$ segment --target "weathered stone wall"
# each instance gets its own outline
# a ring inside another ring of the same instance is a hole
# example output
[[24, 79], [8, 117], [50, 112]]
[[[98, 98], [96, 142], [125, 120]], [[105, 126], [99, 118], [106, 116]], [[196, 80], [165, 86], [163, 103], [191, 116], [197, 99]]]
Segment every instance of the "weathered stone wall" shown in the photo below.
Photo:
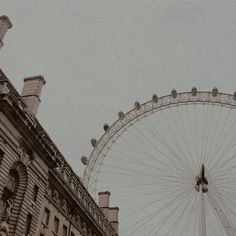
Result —
[[[1, 203], [4, 190], [7, 183], [8, 177], [10, 170], [16, 170], [19, 176], [19, 184], [15, 196], [13, 196], [13, 204], [11, 209], [10, 218], [8, 223], [9, 227], [9, 235], [17, 235], [21, 236], [24, 234], [26, 223], [26, 219], [28, 214], [32, 215], [31, 225], [30, 230], [30, 234], [34, 236], [38, 220], [40, 210], [42, 202], [44, 198], [44, 194], [46, 187], [47, 179], [45, 170], [45, 166], [40, 168], [40, 164], [42, 166], [37, 156], [34, 152], [30, 153], [35, 157], [29, 157], [24, 148], [23, 144], [20, 144], [21, 137], [13, 125], [6, 121], [6, 117], [0, 112], [0, 149], [1, 157], [0, 172], [1, 176], [0, 181], [0, 191]], [[38, 187], [38, 192], [36, 201], [34, 202], [32, 198], [35, 185], [39, 186]]]

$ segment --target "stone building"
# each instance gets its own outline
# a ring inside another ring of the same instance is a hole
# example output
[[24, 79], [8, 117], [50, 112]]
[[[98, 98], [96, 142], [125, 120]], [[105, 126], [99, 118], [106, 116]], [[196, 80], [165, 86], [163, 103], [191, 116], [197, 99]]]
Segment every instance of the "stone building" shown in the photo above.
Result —
[[[35, 236], [118, 236], [118, 208], [109, 206], [110, 192], [100, 192], [98, 198], [98, 205], [93, 199], [79, 178], [65, 159], [42, 126], [36, 117], [40, 101], [40, 95], [42, 88], [45, 83], [43, 76], [35, 76], [24, 79], [24, 85], [21, 96], [16, 90], [4, 73], [0, 69], [0, 179], [0, 236]], [[12, 25], [6, 15], [0, 18], [0, 48], [3, 44], [2, 41], [6, 32]]]

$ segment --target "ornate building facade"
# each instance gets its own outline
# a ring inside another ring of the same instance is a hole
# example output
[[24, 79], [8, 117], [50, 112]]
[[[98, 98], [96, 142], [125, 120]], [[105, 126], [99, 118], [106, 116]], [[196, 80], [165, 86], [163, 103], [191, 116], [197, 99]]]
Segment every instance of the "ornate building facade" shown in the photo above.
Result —
[[[66, 160], [53, 142], [36, 117], [40, 101], [40, 95], [42, 88], [45, 83], [43, 76], [35, 76], [24, 79], [24, 85], [21, 96], [16, 90], [4, 73], [0, 69], [0, 179], [0, 236], [85, 236], [118, 236], [118, 208], [109, 206], [110, 192], [100, 192], [98, 198], [98, 204], [96, 203]], [[0, 19], [0, 49], [3, 45], [3, 38], [6, 32], [12, 25], [8, 17], [2, 16]]]

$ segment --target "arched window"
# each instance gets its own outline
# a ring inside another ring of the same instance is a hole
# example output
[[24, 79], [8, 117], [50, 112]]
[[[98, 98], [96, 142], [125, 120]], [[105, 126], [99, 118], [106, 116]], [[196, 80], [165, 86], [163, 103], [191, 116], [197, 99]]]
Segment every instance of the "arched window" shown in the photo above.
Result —
[[13, 169], [14, 170], [10, 170], [7, 181], [6, 186], [6, 188], [12, 192], [13, 194], [16, 193], [19, 181], [19, 179], [17, 171]]
[[[23, 236], [23, 229], [24, 225], [17, 226], [18, 219], [21, 212], [21, 209], [28, 181], [28, 177], [27, 170], [25, 166], [22, 162], [18, 161], [13, 163], [12, 167], [9, 172], [7, 177], [3, 191], [2, 196], [0, 196], [0, 220], [1, 224], [0, 231], [0, 236], [2, 232], [7, 232], [7, 235], [15, 235], [15, 232], [18, 230], [22, 231]], [[27, 227], [30, 226], [30, 214], [27, 220]], [[25, 219], [27, 216], [25, 214]], [[17, 198], [17, 202], [15, 201]], [[2, 227], [4, 224], [4, 228]]]
[[8, 177], [4, 189], [1, 200], [0, 219], [0, 221], [8, 221], [10, 216], [11, 206], [12, 208], [13, 199], [16, 194], [18, 185], [19, 183], [19, 177], [17, 172], [15, 169], [11, 169], [8, 175]]

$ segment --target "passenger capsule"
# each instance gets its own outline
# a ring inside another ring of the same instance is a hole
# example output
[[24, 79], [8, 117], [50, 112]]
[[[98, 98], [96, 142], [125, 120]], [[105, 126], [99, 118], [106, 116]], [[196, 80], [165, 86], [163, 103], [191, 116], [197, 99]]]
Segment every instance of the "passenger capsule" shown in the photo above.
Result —
[[175, 98], [177, 97], [177, 92], [174, 88], [171, 93], [172, 97]]
[[191, 92], [192, 94], [192, 96], [196, 96], [197, 94], [197, 88], [195, 87], [193, 87]]
[[124, 117], [124, 113], [121, 111], [118, 112], [118, 117], [119, 119], [123, 119]]
[[87, 157], [86, 156], [82, 156], [81, 159], [81, 161], [83, 165], [87, 165], [89, 161]]
[[92, 140], [91, 138], [91, 143], [93, 147], [95, 147], [97, 143], [97, 141], [94, 137]]
[[157, 103], [158, 101], [158, 96], [155, 94], [153, 94], [152, 98], [153, 102]]
[[215, 97], [218, 95], [218, 88], [214, 87], [212, 91], [212, 96]]
[[233, 100], [236, 101], [236, 92], [234, 92], [233, 96]]
[[134, 104], [134, 107], [139, 110], [140, 108], [140, 104], [137, 100]]
[[103, 125], [104, 131], [106, 131], [110, 128], [108, 124], [106, 123]]

